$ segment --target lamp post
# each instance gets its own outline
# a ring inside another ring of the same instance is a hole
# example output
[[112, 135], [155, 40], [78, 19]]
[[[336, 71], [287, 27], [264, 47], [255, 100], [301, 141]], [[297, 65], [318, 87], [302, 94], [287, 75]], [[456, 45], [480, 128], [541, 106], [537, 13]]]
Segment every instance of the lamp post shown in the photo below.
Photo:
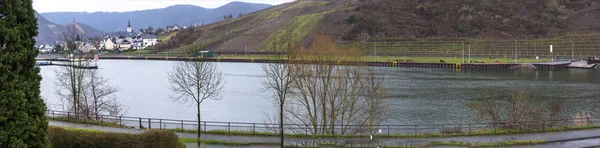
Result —
[[463, 39], [462, 46], [462, 63], [465, 63], [465, 54], [464, 56], [465, 52], [465, 44], [464, 46], [465, 42], [465, 39]]
[[571, 61], [572, 61], [576, 60], [574, 58], [574, 44], [573, 40], [569, 40], [572, 42], [572, 57]]
[[374, 62], [378, 61], [377, 60], [376, 47], [376, 38], [373, 39], [374, 47], [374, 52], [373, 50], [374, 54], [373, 53], [374, 56]]
[[518, 51], [518, 43], [517, 39], [513, 39], [515, 40], [515, 63], [519, 62], [518, 61], [518, 53], [517, 55]]
[[468, 63], [471, 63], [471, 45], [468, 45]]

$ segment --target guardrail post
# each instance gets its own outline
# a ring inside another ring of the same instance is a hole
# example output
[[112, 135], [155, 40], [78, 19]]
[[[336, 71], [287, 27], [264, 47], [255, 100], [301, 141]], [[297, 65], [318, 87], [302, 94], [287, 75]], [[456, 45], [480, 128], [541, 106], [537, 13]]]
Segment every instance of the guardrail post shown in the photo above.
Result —
[[100, 115], [100, 119], [102, 125], [103, 123], [103, 115]]
[[139, 127], [141, 130], [143, 126], [142, 125], [142, 120], [143, 119], [139, 118]]
[[445, 133], [445, 127], [446, 126], [442, 125], [442, 131], [441, 129], [442, 137], [444, 137]]
[[256, 133], [255, 128], [255, 123], [251, 124], [253, 125], [252, 129], [253, 131], [253, 135], [257, 134]]
[[415, 132], [415, 137], [416, 137], [418, 133], [417, 132], [417, 125], [414, 125], [414, 132], [415, 130], [414, 134]]
[[306, 126], [305, 135], [308, 136], [308, 125], [304, 125]]
[[519, 122], [519, 126], [520, 132], [523, 132], [523, 127], [522, 122]]
[[151, 130], [151, 119], [148, 119], [149, 127], [147, 128]]
[[122, 126], [122, 116], [119, 116], [119, 125]]
[[497, 131], [496, 130], [496, 125], [497, 124], [493, 123], [494, 133], [495, 135]]
[[206, 121], [204, 121], [204, 132], [207, 132], [206, 128], [207, 126]]
[[[182, 132], [184, 132], [183, 121], [181, 121], [181, 128]], [[198, 132], [199, 132], [199, 131], [198, 130]]]
[[547, 122], [543, 121], [542, 128], [544, 130], [541, 130], [545, 132], [546, 127], [546, 123]]
[[162, 119], [159, 119], [159, 129], [162, 130]]
[[468, 135], [471, 135], [471, 124], [468, 124]]
[[390, 135], [390, 125], [387, 125], [387, 131], [389, 137]]
[[228, 134], [231, 135], [231, 125], [229, 124], [232, 124], [228, 122]]
[[70, 112], [67, 112], [68, 115], [67, 120], [68, 121], [70, 121]]
[[54, 111], [52, 111], [52, 116], [54, 119]]
[[565, 121], [565, 127], [567, 131], [569, 128], [568, 129], [569, 125], [568, 119], [566, 120]]

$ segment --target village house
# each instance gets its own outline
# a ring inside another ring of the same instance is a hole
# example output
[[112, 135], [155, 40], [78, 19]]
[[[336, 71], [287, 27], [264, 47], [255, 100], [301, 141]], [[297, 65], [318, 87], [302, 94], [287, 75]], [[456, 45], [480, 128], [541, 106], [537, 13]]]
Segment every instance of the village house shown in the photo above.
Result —
[[[157, 36], [153, 35], [147, 34], [147, 32], [143, 30], [138, 31], [135, 35], [133, 32], [133, 29], [129, 20], [126, 31], [115, 32], [111, 34], [106, 34], [104, 38], [101, 42], [101, 48], [104, 50], [117, 50], [121, 51], [130, 50], [142, 50], [150, 46], [156, 45], [158, 41]], [[178, 30], [178, 26], [176, 25], [171, 28], [172, 29], [174, 28]], [[153, 32], [153, 30], [149, 30], [149, 32]]]
[[41, 53], [48, 53], [53, 51], [54, 47], [54, 46], [47, 44], [43, 45], [40, 45], [38, 49], [40, 52]]
[[140, 38], [142, 38], [142, 40], [144, 48], [148, 47], [149, 46], [155, 46], [153, 45], [157, 44], [157, 40], [158, 40], [157, 36], [153, 35], [144, 35]]
[[172, 26], [170, 26], [170, 25], [166, 27], [167, 29], [166, 28], [167, 32], [170, 32], [179, 31], [180, 27], [176, 24]]

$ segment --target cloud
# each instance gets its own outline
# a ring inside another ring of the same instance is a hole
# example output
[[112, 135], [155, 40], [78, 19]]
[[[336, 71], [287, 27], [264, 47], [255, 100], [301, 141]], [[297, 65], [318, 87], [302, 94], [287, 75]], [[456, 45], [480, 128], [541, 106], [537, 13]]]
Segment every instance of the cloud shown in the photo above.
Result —
[[[195, 5], [207, 8], [216, 8], [236, 0], [34, 0], [33, 6], [35, 10], [41, 13], [48, 12], [97, 12], [101, 11], [106, 12], [118, 12], [142, 10], [163, 8], [174, 5], [181, 4], [188, 4]], [[294, 0], [237, 0], [238, 1], [276, 5], [292, 1]]]

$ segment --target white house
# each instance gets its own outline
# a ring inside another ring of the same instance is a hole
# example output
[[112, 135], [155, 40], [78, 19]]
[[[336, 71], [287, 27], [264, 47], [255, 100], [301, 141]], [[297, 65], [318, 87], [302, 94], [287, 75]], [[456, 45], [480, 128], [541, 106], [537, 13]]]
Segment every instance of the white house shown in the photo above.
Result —
[[157, 36], [153, 35], [143, 35], [142, 37], [141, 35], [142, 42], [143, 44], [141, 45], [145, 48], [149, 46], [153, 46], [153, 45], [157, 44]]
[[176, 24], [172, 26], [167, 26], [167, 32], [179, 31], [180, 27]]
[[133, 39], [132, 46], [133, 49], [136, 50], [142, 50], [144, 48], [143, 45], [143, 41], [141, 37], [142, 36], [137, 35], [139, 36], [135, 36], [131, 39]]
[[53, 46], [46, 44], [44, 45], [40, 45], [38, 49], [40, 52], [41, 53], [43, 53], [52, 52], [52, 51], [54, 47], [55, 46]]
[[102, 45], [103, 49], [112, 51], [113, 50], [115, 49], [115, 42], [114, 38], [105, 38], [105, 40], [103, 40]]

